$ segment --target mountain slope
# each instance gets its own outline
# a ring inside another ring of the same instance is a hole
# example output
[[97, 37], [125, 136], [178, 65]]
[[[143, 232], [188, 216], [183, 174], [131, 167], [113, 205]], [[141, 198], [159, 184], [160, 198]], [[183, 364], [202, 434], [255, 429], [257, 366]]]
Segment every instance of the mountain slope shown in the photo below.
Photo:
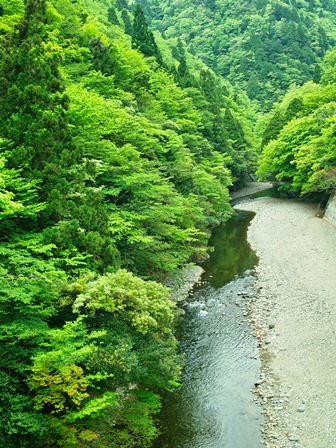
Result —
[[321, 80], [318, 84], [311, 82], [306, 83], [302, 87], [293, 89], [287, 94], [282, 102], [274, 108], [270, 114], [268, 125], [264, 132], [264, 147], [260, 157], [259, 176], [263, 179], [277, 180], [284, 183], [282, 189], [294, 195], [316, 195], [320, 196], [333, 190], [336, 186], [336, 155], [335, 144], [336, 80], [335, 73], [336, 51], [332, 50], [326, 57], [322, 66]]
[[[160, 410], [160, 394], [178, 387], [181, 361], [174, 332], [178, 312], [170, 291], [161, 284], [167, 274], [190, 262], [200, 262], [207, 257], [207, 244], [211, 227], [227, 220], [231, 213], [228, 188], [234, 180], [237, 184], [252, 167], [254, 156], [245, 112], [234, 96], [208, 69], [169, 71], [139, 8], [135, 17], [125, 9], [125, 1], [112, 6], [109, 1], [81, 0], [1, 0], [0, 5], [0, 397], [0, 446], [11, 448], [86, 447], [96, 448], [113, 447], [144, 448], [150, 446], [157, 433], [154, 416]], [[136, 39], [127, 34], [137, 28]]]
[[159, 30], [168, 39], [175, 40], [178, 36], [186, 43], [190, 51], [196, 54], [219, 74], [246, 90], [251, 99], [257, 99], [267, 110], [293, 84], [299, 85], [312, 78], [316, 66], [330, 46], [335, 42], [336, 30], [335, 6], [333, 2], [293, 0], [282, 1], [276, 0], [231, 1], [213, 0], [190, 2], [183, 2], [183, 8], [178, 0], [169, 1], [141, 0], [141, 4], [152, 21], [152, 26]]

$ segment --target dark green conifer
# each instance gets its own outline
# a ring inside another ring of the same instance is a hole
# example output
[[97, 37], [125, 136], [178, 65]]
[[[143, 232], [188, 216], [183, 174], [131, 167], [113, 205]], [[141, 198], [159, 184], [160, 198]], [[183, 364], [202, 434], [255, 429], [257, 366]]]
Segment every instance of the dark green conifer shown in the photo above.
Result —
[[322, 73], [322, 69], [320, 65], [318, 64], [316, 64], [314, 69], [313, 80], [316, 84], [319, 84], [321, 80]]
[[130, 19], [128, 11], [125, 9], [123, 9], [121, 14], [124, 25], [125, 33], [131, 36], [132, 36], [133, 30], [132, 24]]
[[288, 122], [293, 118], [297, 116], [298, 116], [299, 112], [303, 110], [304, 107], [303, 102], [301, 98], [296, 97], [289, 103], [285, 116], [286, 122]]
[[120, 23], [116, 13], [116, 11], [112, 4], [111, 6], [108, 10], [108, 18], [109, 22], [110, 22], [115, 25], [120, 26]]
[[216, 7], [216, 0], [204, 0], [204, 3], [206, 7], [212, 11], [215, 11]]
[[259, 85], [259, 81], [256, 73], [253, 73], [249, 79], [246, 86], [246, 92], [250, 99], [254, 99], [258, 97], [260, 89]]
[[180, 78], [184, 78], [188, 73], [188, 69], [185, 57], [183, 57], [182, 59], [181, 57], [180, 63], [178, 69], [178, 74]]
[[256, 0], [256, 7], [260, 10], [266, 7], [267, 3], [267, 0]]
[[216, 114], [220, 113], [221, 101], [221, 93], [214, 76], [209, 70], [202, 70], [200, 73], [200, 86], [203, 93], [206, 99], [209, 103], [211, 111]]
[[188, 48], [190, 54], [195, 55], [196, 55], [196, 51], [195, 46], [191, 43]]
[[177, 45], [173, 49], [176, 56], [172, 55], [179, 61], [181, 61], [184, 57], [185, 59], [185, 49], [181, 39], [179, 38], [178, 37]]
[[132, 47], [137, 49], [142, 52], [146, 56], [154, 56], [161, 65], [162, 61], [162, 58], [156, 43], [154, 37], [153, 33], [148, 28], [144, 14], [140, 6], [138, 4], [135, 9], [134, 16], [133, 26], [132, 43]]
[[124, 9], [128, 10], [128, 4], [127, 0], [117, 0], [116, 3], [116, 8], [120, 11], [122, 11]]
[[244, 136], [244, 132], [240, 123], [232, 114], [231, 110], [228, 108], [226, 108], [224, 117], [225, 125], [226, 130], [228, 138], [234, 142], [233, 145], [234, 149], [241, 149], [245, 142]]
[[61, 217], [67, 208], [65, 199], [70, 189], [69, 169], [79, 160], [72, 147], [70, 130], [68, 124], [66, 114], [68, 100], [64, 93], [64, 87], [58, 68], [60, 57], [57, 51], [48, 40], [48, 35], [45, 25], [47, 20], [46, 9], [46, 0], [27, 0], [25, 14], [12, 36], [5, 42], [0, 63], [0, 132], [10, 143], [8, 160], [11, 167], [21, 169], [24, 176], [30, 178], [37, 178], [41, 180], [40, 195], [41, 200], [48, 201], [48, 212]]
[[267, 145], [270, 141], [276, 139], [286, 122], [285, 118], [280, 112], [276, 111], [270, 120], [264, 132], [262, 137], [261, 148], [262, 148]]
[[173, 58], [177, 60], [178, 61], [180, 61], [180, 57], [181, 57], [177, 48], [177, 47], [174, 46], [172, 49], [172, 54]]
[[98, 37], [94, 37], [90, 42], [89, 46], [91, 51], [92, 57], [92, 62], [95, 70], [100, 71], [106, 75], [113, 75], [113, 56], [110, 48], [105, 45]]

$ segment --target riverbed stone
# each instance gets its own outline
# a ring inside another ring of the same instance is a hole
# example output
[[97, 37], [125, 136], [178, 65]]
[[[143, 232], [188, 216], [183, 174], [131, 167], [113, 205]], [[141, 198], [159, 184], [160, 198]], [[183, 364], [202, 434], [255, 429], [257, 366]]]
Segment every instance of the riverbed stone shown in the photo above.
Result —
[[[266, 410], [263, 443], [267, 448], [308, 448], [333, 447], [336, 439], [336, 428], [334, 424], [334, 414], [336, 398], [336, 372], [335, 329], [336, 307], [334, 292], [336, 288], [336, 232], [332, 225], [315, 217], [314, 205], [296, 201], [264, 198], [261, 200], [238, 205], [237, 208], [255, 211], [257, 214], [250, 227], [248, 235], [250, 242], [257, 252], [259, 263], [256, 269], [258, 278], [254, 288], [258, 299], [251, 304], [251, 318], [259, 344], [265, 381], [257, 390]], [[279, 405], [279, 396], [287, 396], [283, 405]], [[310, 407], [300, 405], [302, 395]], [[270, 344], [265, 344], [265, 340], [270, 341], [270, 333], [276, 339]], [[268, 384], [273, 392], [274, 399], [270, 398], [271, 393]], [[278, 348], [274, 357], [273, 346]], [[274, 434], [281, 435], [278, 439], [273, 438]], [[290, 434], [291, 440], [285, 435]]]

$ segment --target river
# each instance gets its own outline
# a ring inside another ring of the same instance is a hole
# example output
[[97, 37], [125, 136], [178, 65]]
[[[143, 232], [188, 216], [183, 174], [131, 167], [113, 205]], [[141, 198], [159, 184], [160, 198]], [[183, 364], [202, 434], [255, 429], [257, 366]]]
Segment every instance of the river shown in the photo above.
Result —
[[246, 232], [254, 213], [239, 211], [226, 224], [216, 228], [209, 243], [214, 249], [209, 259], [203, 266], [204, 272], [200, 281], [194, 288], [189, 297], [182, 305], [185, 313], [180, 330], [180, 348], [185, 357], [185, 364], [182, 380], [182, 387], [165, 398], [160, 420], [162, 435], [154, 447], [159, 448], [261, 448], [261, 426], [263, 422], [261, 407], [252, 391], [260, 376], [260, 363], [257, 344], [243, 304], [254, 296], [253, 284], [255, 280], [253, 269], [257, 262], [257, 257], [247, 242]]

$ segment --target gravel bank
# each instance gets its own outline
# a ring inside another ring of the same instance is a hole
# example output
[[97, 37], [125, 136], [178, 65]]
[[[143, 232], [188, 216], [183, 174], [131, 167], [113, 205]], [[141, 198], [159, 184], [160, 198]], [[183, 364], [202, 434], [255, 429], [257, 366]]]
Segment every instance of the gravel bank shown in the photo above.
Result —
[[262, 365], [261, 379], [254, 390], [263, 403], [266, 422], [263, 430], [265, 447], [274, 448], [336, 448], [336, 275], [336, 227], [326, 221], [316, 217], [316, 205], [289, 200], [263, 198], [239, 205], [235, 208], [257, 212], [248, 231], [248, 239], [259, 257], [256, 286], [257, 298], [251, 305], [251, 317], [259, 342]]
[[165, 282], [165, 286], [171, 287], [172, 295], [172, 299], [176, 302], [182, 302], [187, 299], [189, 293], [195, 284], [199, 282], [204, 271], [200, 266], [194, 265], [188, 265], [184, 267], [177, 270], [170, 275]]

